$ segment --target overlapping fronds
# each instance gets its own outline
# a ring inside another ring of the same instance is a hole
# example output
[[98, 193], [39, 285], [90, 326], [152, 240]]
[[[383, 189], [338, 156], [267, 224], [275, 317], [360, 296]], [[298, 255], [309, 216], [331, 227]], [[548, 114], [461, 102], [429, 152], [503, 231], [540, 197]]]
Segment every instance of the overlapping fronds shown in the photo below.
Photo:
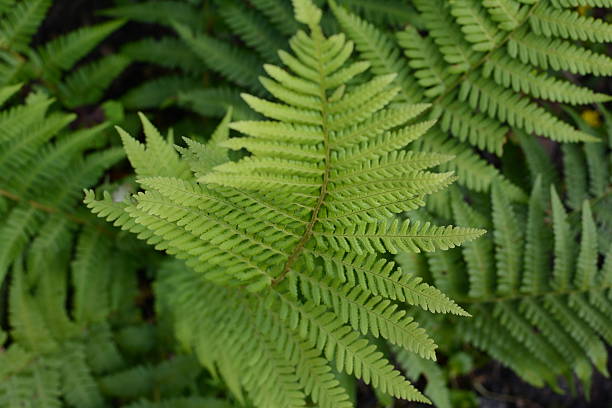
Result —
[[74, 30], [35, 47], [29, 44], [39, 29], [52, 2], [47, 0], [24, 0], [16, 3], [2, 18], [0, 29], [0, 86], [7, 86], [19, 82], [35, 82], [43, 86], [48, 92], [56, 97], [65, 107], [72, 108], [83, 105], [98, 102], [106, 89], [128, 64], [130, 60], [124, 57], [113, 56], [95, 61], [77, 69], [70, 75], [65, 74], [75, 70], [76, 65], [94, 49], [97, 45], [123, 25], [123, 21], [115, 20]]
[[35, 236], [57, 217], [69, 217], [84, 223], [74, 212], [75, 206], [79, 201], [79, 190], [95, 185], [106, 169], [124, 157], [123, 150], [116, 148], [94, 151], [86, 155], [81, 153], [100, 145], [105, 125], [70, 133], [64, 129], [74, 118], [72, 114], [56, 113], [47, 114], [46, 110], [52, 101], [41, 95], [33, 95], [26, 104], [15, 107], [0, 114], [0, 124], [3, 130], [0, 142], [0, 193], [9, 203], [2, 215], [4, 221], [0, 229], [0, 238], [3, 243], [0, 250], [0, 282], [4, 279], [9, 267], [20, 255], [27, 246], [31, 238]]
[[[106, 147], [106, 124], [78, 130], [66, 129], [75, 116], [58, 111], [47, 112], [53, 101], [40, 94], [30, 94], [25, 103], [0, 112], [0, 240], [0, 284], [7, 303], [0, 326], [0, 407], [22, 406], [98, 408], [116, 405], [111, 401], [120, 395], [127, 406], [192, 406], [203, 401], [211, 406], [230, 407], [230, 403], [207, 397], [196, 388], [200, 381], [209, 381], [193, 357], [160, 358], [153, 351], [157, 328], [143, 322], [134, 300], [138, 294], [137, 272], [148, 253], [116, 233], [81, 207], [82, 189], [96, 186], [105, 170], [125, 156], [123, 149]], [[5, 102], [22, 87], [18, 85], [0, 89], [0, 98]], [[124, 372], [137, 372], [139, 366], [147, 376], [131, 378]], [[151, 151], [160, 161], [165, 159], [163, 151]], [[137, 380], [146, 385], [136, 389]], [[154, 394], [156, 402], [148, 401]]]
[[[425, 133], [433, 123], [410, 124], [428, 106], [405, 104], [387, 107], [401, 89], [389, 85], [394, 76], [381, 76], [354, 86], [351, 81], [369, 68], [369, 63], [351, 61], [353, 45], [342, 34], [326, 37], [320, 28], [321, 10], [308, 0], [294, 1], [296, 19], [310, 30], [300, 31], [290, 40], [291, 52], [278, 52], [284, 66], [264, 65], [269, 78], [262, 78], [261, 85], [275, 97], [275, 101], [244, 94], [245, 103], [267, 119], [230, 122], [229, 113], [206, 145], [187, 139], [179, 155], [146, 119], [142, 117], [146, 141], [144, 146], [119, 129], [124, 145], [142, 190], [123, 203], [114, 203], [108, 195], [99, 202], [90, 190], [85, 199], [92, 211], [185, 262], [173, 264], [161, 283], [172, 288], [158, 291], [175, 316], [177, 335], [185, 345], [195, 350], [203, 364], [221, 374], [237, 396], [245, 390], [256, 405], [268, 407], [304, 406], [308, 399], [323, 407], [352, 406], [331, 368], [352, 375], [397, 398], [427, 401], [386, 359], [366, 335], [384, 338], [426, 358], [435, 359], [435, 344], [408, 313], [411, 305], [435, 312], [467, 314], [442, 293], [379, 255], [405, 250], [417, 252], [453, 248], [482, 234], [482, 229], [445, 227], [398, 218], [398, 214], [424, 205], [423, 197], [447, 186], [454, 179], [451, 173], [433, 173], [426, 169], [449, 160], [448, 155], [400, 150]], [[251, 154], [237, 161], [230, 160], [229, 150], [247, 149]], [[245, 136], [229, 138], [230, 128]], [[273, 390], [261, 385], [275, 383]]]
[[[236, 117], [245, 119], [254, 116], [238, 96], [240, 92], [247, 91], [261, 96], [270, 95], [259, 82], [264, 62], [279, 63], [278, 50], [288, 48], [288, 37], [296, 32], [298, 24], [294, 18], [290, 2], [279, 0], [254, 1], [249, 4], [236, 0], [218, 2], [212, 6], [230, 30], [231, 41], [226, 37], [218, 37], [206, 32], [202, 24], [195, 17], [203, 13], [203, 8], [180, 1], [144, 2], [121, 6], [106, 10], [105, 15], [150, 23], [162, 24], [175, 30], [178, 37], [167, 37], [160, 39], [146, 39], [127, 44], [120, 53], [137, 61], [143, 61], [174, 70], [166, 75], [148, 80], [131, 90], [123, 98], [130, 108], [145, 109], [162, 104], [177, 104], [205, 116], [223, 117], [229, 106], [235, 109]], [[193, 79], [188, 87], [179, 87], [176, 77], [186, 78], [204, 72], [217, 74], [215, 81], [219, 85], [214, 88], [210, 87], [207, 80]], [[172, 86], [158, 86], [166, 83]]]
[[[0, 281], [8, 286], [10, 333], [0, 342], [11, 344], [0, 355], [0, 405], [7, 406], [27, 405], [36, 400], [41, 406], [61, 407], [61, 397], [72, 406], [95, 407], [103, 403], [91, 372], [93, 366], [86, 362], [87, 349], [100, 346], [99, 353], [114, 351], [109, 344], [94, 345], [95, 337], [83, 336], [83, 330], [104, 323], [103, 319], [119, 302], [113, 305], [110, 274], [113, 269], [129, 267], [128, 262], [120, 266], [108, 255], [106, 263], [99, 263], [98, 253], [110, 252], [110, 242], [103, 227], [87, 214], [78, 214], [80, 190], [95, 185], [106, 169], [125, 156], [120, 149], [100, 149], [105, 125], [70, 132], [65, 128], [75, 118], [72, 114], [46, 112], [52, 101], [41, 95], [33, 94], [26, 103], [0, 113], [3, 132], [0, 147], [0, 196], [4, 203], [1, 218]], [[69, 279], [74, 286], [74, 306], [72, 318], [66, 309]], [[105, 356], [109, 368], [113, 361], [112, 353]], [[110, 330], [107, 326], [101, 325], [96, 330]], [[71, 255], [74, 248], [76, 252], [75, 259]]]
[[[475, 191], [487, 191], [495, 180], [508, 183], [476, 155], [470, 156], [472, 152], [468, 144], [501, 156], [510, 131], [521, 130], [564, 142], [595, 141], [591, 136], [569, 125], [547, 110], [541, 100], [574, 104], [583, 104], [607, 101], [610, 97], [576, 85], [554, 72], [564, 70], [580, 74], [609, 75], [612, 69], [612, 60], [607, 56], [595, 53], [575, 41], [608, 42], [612, 30], [607, 22], [578, 14], [576, 10], [555, 8], [569, 5], [562, 2], [521, 2], [513, 0], [464, 0], [442, 1], [417, 0], [412, 3], [418, 12], [419, 31], [410, 26], [396, 33], [394, 39], [383, 29], [364, 20], [332, 1], [332, 9], [343, 30], [356, 44], [356, 48], [365, 59], [371, 62], [376, 74], [397, 74], [395, 82], [401, 89], [397, 101], [430, 102], [434, 105], [431, 116], [439, 119], [440, 142], [431, 150], [465, 156], [455, 162], [460, 183]], [[459, 139], [451, 149], [451, 142], [444, 142], [446, 134]], [[487, 176], [481, 178], [477, 169], [486, 169]], [[572, 5], [591, 5], [587, 2], [574, 1]], [[508, 190], [516, 197], [520, 197], [520, 192]]]
[[[548, 385], [560, 391], [559, 377], [564, 376], [569, 382], [574, 374], [584, 383], [587, 395], [593, 367], [607, 375], [607, 345], [611, 344], [612, 305], [610, 301], [612, 256], [610, 242], [610, 190], [609, 163], [605, 158], [611, 152], [608, 143], [578, 145], [564, 145], [563, 150], [564, 176], [556, 183], [562, 190], [543, 182], [545, 175], [550, 181], [558, 178], [549, 174], [534, 175], [534, 182], [528, 205], [512, 202], [502, 186], [495, 184], [490, 199], [467, 202], [457, 193], [450, 201], [452, 218], [459, 225], [477, 225], [491, 231], [491, 239], [467, 243], [453, 255], [449, 252], [428, 255], [425, 264], [409, 254], [401, 255], [406, 268], [412, 266], [429, 282], [446, 291], [475, 318], [452, 323], [453, 336], [473, 344], [515, 371], [526, 380], [538, 386]], [[553, 167], [530, 165], [530, 161], [547, 161], [535, 150], [542, 148], [537, 144], [525, 147], [527, 166], [533, 171], [555, 172]], [[577, 117], [577, 122], [584, 131], [603, 139], [601, 134], [590, 129]], [[532, 139], [524, 135], [522, 143]]]

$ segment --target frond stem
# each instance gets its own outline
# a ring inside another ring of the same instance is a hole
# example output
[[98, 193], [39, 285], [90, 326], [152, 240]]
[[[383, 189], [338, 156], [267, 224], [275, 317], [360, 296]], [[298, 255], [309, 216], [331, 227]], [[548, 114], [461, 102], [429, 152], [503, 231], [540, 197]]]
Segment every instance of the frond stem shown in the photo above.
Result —
[[312, 211], [311, 218], [305, 229], [304, 233], [287, 260], [280, 275], [272, 281], [272, 286], [278, 285], [287, 275], [290, 271], [293, 265], [299, 258], [306, 244], [312, 236], [315, 224], [318, 220], [318, 215], [327, 195], [328, 185], [330, 181], [331, 163], [331, 156], [329, 138], [328, 112], [329, 110], [326, 90], [323, 85], [325, 76], [324, 72], [324, 68], [321, 62], [322, 55], [321, 44], [324, 37], [319, 27], [313, 27], [313, 37], [320, 37], [315, 40], [317, 47], [317, 52], [319, 56], [318, 65], [320, 79], [319, 83], [320, 95], [320, 99], [322, 103], [321, 116], [321, 127], [323, 135], [323, 147], [325, 152], [324, 159], [324, 170], [322, 183], [319, 195]]

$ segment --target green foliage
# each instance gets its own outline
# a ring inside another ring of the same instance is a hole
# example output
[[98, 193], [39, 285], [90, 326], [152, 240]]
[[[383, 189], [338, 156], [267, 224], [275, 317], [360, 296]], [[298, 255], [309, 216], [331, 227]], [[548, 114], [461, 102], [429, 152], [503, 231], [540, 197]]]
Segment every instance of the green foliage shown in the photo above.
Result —
[[[392, 406], [396, 397], [443, 406], [475, 406], [486, 363], [495, 358], [530, 383], [563, 392], [577, 388], [588, 398], [594, 369], [605, 374], [612, 335], [612, 210], [612, 118], [601, 103], [610, 101], [603, 85], [612, 68], [605, 46], [612, 36], [605, 14], [609, 0], [341, 0], [117, 1], [106, 10], [81, 11], [87, 7], [43, 0], [0, 0], [0, 251], [0, 406], [169, 408], [192, 407], [359, 406], [364, 384], [372, 388], [380, 405]], [[143, 130], [143, 143], [131, 137]]]
[[[440, 288], [447, 288], [446, 292], [472, 315], [472, 319], [453, 322], [452, 335], [476, 346], [514, 370], [527, 381], [537, 386], [547, 385], [560, 390], [560, 375], [571, 381], [574, 373], [589, 390], [593, 367], [607, 375], [607, 357], [606, 346], [612, 339], [609, 329], [612, 317], [610, 270], [612, 256], [609, 238], [610, 191], [609, 175], [599, 176], [602, 167], [607, 169], [609, 165], [597, 155], [587, 155], [589, 144], [564, 151], [566, 175], [561, 181], [567, 195], [567, 202], [573, 211], [568, 211], [557, 188], [544, 183], [542, 175], [536, 177], [527, 205], [511, 201], [502, 186], [494, 185], [490, 200], [467, 204], [458, 192], [452, 199], [452, 219], [459, 225], [481, 226], [490, 231], [491, 239], [466, 243], [454, 263], [443, 266], [445, 273], [437, 271], [436, 254], [427, 255], [428, 267], [420, 269], [422, 276]], [[415, 265], [416, 259], [402, 255], [401, 259], [405, 268]], [[598, 184], [605, 178], [605, 188], [593, 188], [590, 194], [585, 187], [592, 183]], [[610, 147], [602, 143], [597, 146], [603, 156], [609, 155]], [[469, 283], [464, 286], [453, 285], [452, 280], [459, 277]], [[573, 179], [577, 174], [585, 177], [579, 181]], [[588, 127], [580, 121], [579, 125], [587, 131]], [[540, 162], [549, 160], [539, 155]], [[537, 144], [530, 149], [542, 149]], [[580, 198], [581, 204], [571, 204]], [[577, 185], [581, 188], [580, 193], [575, 191]], [[526, 149], [526, 161], [530, 159]]]
[[[0, 236], [0, 284], [8, 294], [8, 319], [3, 316], [0, 334], [0, 405], [59, 407], [109, 407], [112, 399], [121, 394], [126, 406], [162, 406], [168, 404], [191, 406], [204, 402], [221, 407], [230, 407], [230, 403], [208, 397], [202, 381], [206, 376], [193, 357], [161, 358], [151, 345], [141, 340], [133, 346], [129, 336], [157, 335], [146, 330], [134, 300], [138, 293], [137, 270], [142, 264], [134, 259], [135, 254], [145, 254], [142, 249], [118, 235], [80, 207], [81, 190], [96, 185], [104, 171], [124, 157], [123, 149], [107, 146], [107, 124], [76, 130], [66, 129], [75, 116], [56, 110], [51, 100], [39, 93], [29, 94], [25, 102], [0, 112], [0, 122], [3, 130], [0, 142], [0, 197], [2, 201]], [[19, 90], [20, 85], [0, 89], [1, 98], [7, 100]], [[131, 378], [126, 372], [147, 375]], [[160, 402], [148, 402], [154, 396]]]
[[[413, 3], [419, 13], [419, 20], [424, 27], [418, 31], [410, 27], [396, 33], [394, 40], [381, 28], [364, 20], [332, 2], [332, 8], [344, 31], [354, 40], [361, 55], [373, 65], [375, 74], [397, 73], [396, 83], [402, 90], [397, 99], [413, 102], [432, 102], [434, 107], [431, 116], [438, 119], [439, 131], [459, 139], [455, 147], [436, 145], [437, 151], [464, 156], [456, 160], [459, 182], [476, 191], [487, 191], [494, 181], [501, 179], [497, 171], [483, 163], [476, 157], [471, 157], [467, 144], [500, 155], [508, 139], [508, 131], [523, 129], [562, 142], [593, 141], [591, 137], [562, 121], [535, 102], [533, 98], [579, 104], [607, 101], [609, 97], [578, 86], [551, 74], [551, 70], [565, 70], [582, 74], [609, 75], [612, 62], [607, 56], [594, 53], [570, 40], [606, 41], [610, 32], [609, 24], [592, 18], [579, 16], [575, 11], [556, 9], [547, 1], [521, 3], [511, 0], [477, 1], [473, 0], [419, 1]], [[506, 190], [515, 197], [519, 197], [516, 191]]]
[[8, 86], [16, 82], [33, 83], [44, 92], [54, 96], [67, 108], [73, 108], [98, 102], [111, 82], [123, 71], [130, 61], [122, 56], [110, 56], [83, 65], [79, 62], [87, 57], [101, 42], [124, 24], [121, 20], [110, 21], [78, 29], [59, 36], [41, 45], [31, 46], [32, 38], [39, 29], [52, 2], [47, 0], [21, 0], [16, 6], [5, 12], [0, 29], [0, 86]]
[[[427, 106], [385, 107], [400, 90], [388, 85], [393, 76], [378, 77], [359, 85], [350, 85], [352, 80], [367, 69], [369, 64], [349, 61], [353, 46], [341, 35], [325, 37], [320, 27], [321, 10], [308, 1], [295, 1], [296, 20], [308, 26], [310, 34], [300, 31], [289, 41], [294, 54], [281, 51], [278, 55], [287, 68], [266, 64], [268, 76], [260, 82], [279, 102], [243, 94], [244, 101], [268, 120], [229, 122], [229, 113], [206, 145], [188, 140], [181, 159], [147, 119], [141, 117], [146, 138], [144, 146], [119, 129], [128, 156], [143, 190], [124, 203], [113, 203], [108, 195], [98, 202], [90, 190], [85, 201], [93, 212], [184, 261], [189, 269], [177, 263], [162, 275], [158, 297], [175, 315], [177, 336], [212, 371], [219, 371], [238, 397], [243, 387], [257, 406], [305, 406], [307, 397], [322, 407], [350, 406], [349, 398], [332, 372], [331, 365], [395, 397], [421, 401], [428, 400], [396, 371], [365, 335], [379, 336], [426, 358], [435, 359], [435, 345], [405, 310], [410, 304], [430, 311], [466, 315], [449, 298], [376, 254], [401, 250], [424, 251], [452, 248], [483, 233], [475, 228], [435, 227], [429, 223], [385, 218], [424, 205], [421, 197], [449, 185], [452, 176], [424, 170], [449, 159], [441, 155], [396, 150], [422, 135], [432, 123], [405, 125]], [[227, 150], [249, 150], [252, 155], [231, 162]], [[228, 138], [229, 126], [248, 137]], [[277, 385], [272, 389], [260, 385], [265, 383]]]

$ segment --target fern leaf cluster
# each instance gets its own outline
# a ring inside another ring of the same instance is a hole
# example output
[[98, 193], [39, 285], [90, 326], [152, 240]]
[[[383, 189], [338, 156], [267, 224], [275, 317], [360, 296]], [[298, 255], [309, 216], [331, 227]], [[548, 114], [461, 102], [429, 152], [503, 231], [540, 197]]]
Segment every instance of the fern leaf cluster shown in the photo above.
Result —
[[[565, 189], [565, 198], [555, 186], [544, 182], [544, 176], [533, 173], [534, 184], [527, 204], [512, 202], [501, 185], [494, 185], [490, 198], [477, 205], [466, 203], [458, 193], [449, 203], [451, 218], [459, 225], [477, 225], [490, 231], [492, 240], [480, 240], [468, 243], [460, 250], [426, 256], [425, 263], [407, 253], [401, 255], [400, 262], [407, 269], [417, 270], [424, 279], [443, 289], [471, 314], [477, 318], [461, 322], [452, 330], [455, 335], [483, 350], [512, 369], [535, 386], [548, 385], [558, 390], [560, 375], [570, 382], [574, 374], [588, 387], [591, 381], [593, 367], [607, 375], [607, 359], [606, 344], [610, 344], [610, 274], [611, 268], [609, 208], [609, 164], [599, 156], [588, 153], [592, 146], [565, 145], [563, 157], [566, 176], [562, 178]], [[531, 138], [524, 136], [527, 166], [537, 170], [528, 162], [537, 156], [539, 146], [529, 146]], [[609, 148], [603, 143], [597, 146], [602, 155], [609, 154]], [[575, 180], [576, 174], [584, 175], [584, 179]], [[590, 184], [594, 185], [590, 192], [584, 188]]]
[[0, 285], [7, 300], [0, 329], [0, 406], [91, 407], [116, 406], [111, 399], [122, 398], [125, 407], [194, 406], [205, 404], [229, 408], [231, 404], [195, 391], [205, 373], [192, 356], [178, 356], [173, 359], [162, 359], [157, 355], [153, 338], [164, 331], [143, 321], [133, 300], [138, 294], [137, 270], [143, 266], [133, 256], [139, 252], [144, 260], [146, 252], [113, 231], [81, 207], [82, 190], [96, 185], [106, 170], [124, 157], [123, 149], [107, 146], [107, 124], [76, 130], [67, 129], [76, 115], [59, 111], [51, 99], [39, 93], [30, 93], [23, 104], [16, 103], [21, 85], [0, 88], [0, 100], [12, 106], [0, 111], [0, 161], [2, 169], [0, 179]]
[[[573, 104], [582, 104], [608, 101], [609, 97], [575, 85], [552, 72], [566, 70], [577, 74], [610, 75], [611, 62], [609, 58], [577, 45], [575, 41], [607, 42], [610, 30], [609, 24], [593, 18], [581, 16], [575, 11], [560, 8], [553, 2], [484, 1], [458, 0], [454, 1], [414, 1], [422, 26], [417, 30], [410, 26], [390, 37], [380, 28], [349, 12], [341, 6], [332, 2], [332, 10], [346, 33], [353, 40], [362, 56], [373, 64], [375, 74], [397, 73], [396, 84], [403, 89], [397, 99], [414, 103], [432, 102], [434, 106], [431, 116], [439, 119], [436, 129], [442, 142], [448, 134], [458, 140], [433, 147], [440, 152], [461, 152], [455, 162], [460, 183], [476, 191], [486, 191], [493, 181], [501, 179], [496, 170], [479, 161], [466, 145], [500, 155], [512, 129], [519, 129], [564, 142], [594, 141], [589, 135], [560, 120], [534, 99]], [[520, 197], [520, 192], [508, 190], [516, 197]]]
[[[427, 401], [389, 362], [366, 336], [381, 337], [428, 358], [435, 358], [435, 344], [405, 310], [408, 304], [436, 312], [466, 313], [440, 292], [376, 254], [452, 248], [483, 233], [475, 228], [440, 227], [402, 219], [386, 221], [387, 217], [424, 205], [422, 197], [451, 183], [452, 175], [431, 173], [425, 169], [449, 159], [445, 156], [396, 150], [422, 135], [432, 123], [407, 125], [408, 121], [424, 110], [426, 106], [387, 106], [400, 90], [389, 85], [393, 76], [379, 77], [352, 87], [351, 80], [369, 68], [369, 63], [350, 61], [353, 44], [340, 35], [325, 37], [320, 27], [321, 10], [309, 1], [295, 1], [296, 19], [309, 27], [310, 34], [300, 31], [290, 40], [291, 53], [281, 51], [278, 56], [285, 66], [267, 65], [262, 85], [277, 98], [275, 102], [246, 94], [243, 99], [267, 120], [229, 122], [229, 114], [206, 145], [188, 139], [180, 157], [143, 116], [145, 146], [120, 129], [124, 146], [143, 190], [127, 202], [95, 201], [93, 191], [85, 199], [92, 211], [185, 262], [189, 269], [177, 265], [166, 279], [171, 288], [161, 293], [183, 293], [167, 299], [177, 318], [176, 331], [185, 345], [195, 350], [203, 364], [222, 373], [228, 384], [235, 384], [237, 396], [243, 387], [258, 406], [304, 406], [307, 397], [320, 406], [335, 407], [352, 405], [331, 368], [351, 374], [395, 397]], [[252, 154], [237, 161], [229, 161], [228, 150], [247, 149]], [[246, 137], [228, 138], [229, 128], [242, 132]], [[261, 386], [265, 383], [278, 384], [273, 390]], [[220, 324], [224, 316], [229, 319], [227, 324]]]
[[[610, 101], [601, 80], [612, 70], [605, 48], [612, 35], [602, 7], [610, 7], [610, 0], [331, 0], [115, 1], [101, 11], [76, 6], [65, 16], [58, 2], [46, 0], [0, 0], [0, 406], [169, 408], [182, 407], [359, 407], [364, 389], [372, 392], [383, 406], [405, 399], [442, 407], [475, 405], [476, 393], [497, 390], [480, 364], [497, 360], [530, 384], [564, 393], [576, 387], [587, 399], [597, 371], [607, 377], [609, 346], [612, 342], [612, 194], [612, 118], [602, 103]], [[84, 18], [81, 29], [70, 21], [74, 13]]]
[[2, 12], [0, 16], [2, 23], [0, 27], [0, 86], [7, 86], [19, 82], [37, 82], [42, 89], [55, 96], [66, 108], [73, 108], [98, 102], [110, 84], [127, 66], [132, 60], [120, 55], [109, 56], [86, 64], [78, 64], [106, 38], [122, 26], [124, 21], [114, 20], [74, 30], [35, 47], [31, 45], [32, 38], [39, 29], [52, 3], [47, 0], [26, 0], [17, 2], [16, 6]]

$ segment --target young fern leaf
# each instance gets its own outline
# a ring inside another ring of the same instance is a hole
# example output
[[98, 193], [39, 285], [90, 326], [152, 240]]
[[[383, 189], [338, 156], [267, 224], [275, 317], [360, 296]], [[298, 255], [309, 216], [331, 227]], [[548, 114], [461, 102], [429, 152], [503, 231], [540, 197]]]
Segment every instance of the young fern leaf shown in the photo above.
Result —
[[[435, 358], [435, 345], [404, 310], [412, 305], [436, 312], [466, 313], [447, 296], [379, 256], [397, 250], [426, 251], [451, 248], [478, 237], [483, 231], [475, 228], [443, 227], [397, 218], [403, 211], [424, 205], [422, 197], [451, 183], [453, 175], [432, 173], [426, 169], [448, 160], [448, 156], [399, 150], [423, 134], [433, 124], [413, 125], [408, 122], [426, 108], [422, 105], [387, 108], [400, 89], [389, 85], [393, 77], [381, 76], [354, 86], [352, 81], [369, 68], [368, 62], [350, 62], [353, 46], [342, 34], [325, 37], [319, 24], [323, 12], [309, 0], [294, 0], [296, 20], [308, 27], [309, 33], [300, 30], [289, 42], [293, 53], [279, 52], [279, 58], [287, 67], [265, 66], [270, 77], [261, 82], [278, 100], [271, 101], [250, 95], [242, 95], [248, 105], [267, 119], [229, 123], [229, 114], [207, 144], [187, 140], [179, 160], [147, 120], [141, 117], [147, 138], [146, 147], [119, 130], [142, 190], [126, 202], [96, 201], [93, 192], [88, 192], [85, 201], [92, 211], [184, 261], [189, 268], [180, 267], [173, 279], [186, 296], [170, 296], [180, 338], [187, 347], [202, 350], [201, 363], [218, 369], [229, 382], [245, 389], [257, 406], [274, 407], [305, 406], [307, 396], [322, 407], [350, 407], [346, 393], [331, 373], [331, 365], [394, 396], [419, 401], [428, 401], [384, 357], [365, 335], [380, 336], [428, 358]], [[232, 162], [227, 152], [245, 148], [251, 155]], [[228, 138], [230, 128], [245, 134], [243, 138]], [[278, 384], [271, 393], [263, 384]], [[163, 168], [150, 163], [164, 163]]]

